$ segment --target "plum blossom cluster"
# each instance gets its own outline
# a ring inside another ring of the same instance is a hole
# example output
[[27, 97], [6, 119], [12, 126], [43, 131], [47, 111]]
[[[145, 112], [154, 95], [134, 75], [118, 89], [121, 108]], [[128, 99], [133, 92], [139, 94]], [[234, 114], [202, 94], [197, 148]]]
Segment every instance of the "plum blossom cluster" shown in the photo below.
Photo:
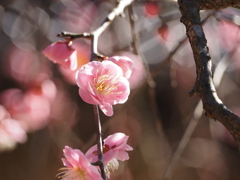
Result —
[[[85, 155], [81, 151], [77, 149], [73, 149], [69, 146], [65, 146], [64, 150], [63, 150], [65, 158], [61, 158], [65, 167], [59, 170], [63, 170], [57, 176], [63, 180], [68, 180], [72, 179], [85, 180], [85, 179], [92, 180], [102, 180], [101, 176], [99, 172], [99, 167], [92, 165], [98, 161], [97, 144], [88, 150]], [[124, 161], [129, 159], [129, 154], [125, 151], [130, 151], [134, 149], [131, 146], [127, 145], [128, 136], [122, 133], [116, 133], [109, 136], [104, 140], [103, 155], [105, 167], [105, 171], [109, 179], [110, 173], [117, 169], [119, 165], [117, 160]]]
[[126, 102], [128, 98], [130, 92], [129, 79], [131, 75], [133, 67], [133, 61], [127, 57], [123, 56], [114, 56], [106, 59], [101, 62], [99, 61], [93, 61], [86, 64], [80, 67], [78, 64], [77, 51], [72, 47], [70, 42], [63, 42], [59, 41], [48, 46], [42, 53], [52, 61], [61, 65], [66, 68], [76, 72], [76, 83], [79, 87], [79, 94], [82, 99], [89, 104], [98, 105], [105, 115], [109, 116], [113, 116], [113, 110], [112, 105], [121, 104]]
[[[44, 55], [52, 61], [59, 64], [66, 69], [75, 72], [75, 82], [79, 88], [79, 94], [82, 99], [89, 104], [98, 105], [105, 115], [109, 116], [113, 116], [113, 105], [126, 103], [130, 92], [129, 78], [131, 77], [133, 66], [133, 61], [127, 57], [123, 56], [115, 56], [107, 58], [102, 61], [92, 61], [80, 66], [77, 55], [79, 52], [72, 46], [72, 42], [68, 41], [63, 42], [59, 41], [48, 46], [43, 52]], [[65, 167], [60, 169], [63, 171], [56, 175], [64, 180], [76, 179], [81, 180], [101, 180], [100, 169], [98, 166], [94, 166], [95, 164], [99, 165], [98, 158], [98, 151], [97, 144], [87, 151], [85, 155], [79, 150], [70, 148], [67, 145], [63, 151], [65, 156], [62, 160]], [[128, 153], [125, 151], [130, 151], [134, 148], [126, 144], [129, 137], [122, 133], [116, 133], [111, 135], [104, 140], [103, 147], [103, 163], [105, 167], [105, 172], [108, 177], [110, 177], [110, 173], [119, 168], [118, 160], [124, 161], [129, 159]]]
[[[42, 128], [46, 126], [49, 122], [49, 118], [52, 108], [59, 108], [53, 105], [53, 101], [55, 100], [56, 92], [56, 86], [52, 81], [48, 80], [44, 80], [41, 85], [37, 86], [28, 87], [28, 89], [24, 91], [20, 89], [14, 88], [8, 89], [0, 93], [0, 151], [11, 150], [16, 147], [17, 143], [23, 143], [26, 141], [27, 137], [26, 133], [33, 132]], [[54, 116], [53, 112], [51, 116]]]

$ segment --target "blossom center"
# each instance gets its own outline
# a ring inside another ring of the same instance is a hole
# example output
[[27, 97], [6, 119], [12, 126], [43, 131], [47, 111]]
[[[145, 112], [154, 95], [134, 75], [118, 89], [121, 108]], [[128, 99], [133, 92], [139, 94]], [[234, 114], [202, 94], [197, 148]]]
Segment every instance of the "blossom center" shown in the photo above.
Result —
[[101, 73], [102, 74], [98, 76], [98, 69], [97, 72], [96, 78], [94, 78], [94, 85], [99, 94], [103, 94], [106, 95], [115, 93], [112, 91], [115, 91], [120, 84], [117, 84], [119, 80], [119, 76], [115, 77], [111, 73], [111, 71], [109, 71], [105, 74], [103, 74], [104, 68]]
[[109, 173], [113, 172], [119, 168], [119, 164], [117, 160], [118, 159], [113, 158], [112, 160], [108, 162], [108, 163], [105, 167], [105, 171], [107, 174], [111, 174]]
[[77, 172], [80, 178], [81, 177], [83, 179], [85, 179], [86, 175], [86, 172], [78, 167], [75, 168], [75, 169]]
[[87, 178], [86, 172], [82, 169], [78, 167], [73, 167], [75, 168], [62, 168], [59, 170], [64, 170], [56, 176], [58, 176], [58, 178], [61, 178], [63, 180], [86, 180]]

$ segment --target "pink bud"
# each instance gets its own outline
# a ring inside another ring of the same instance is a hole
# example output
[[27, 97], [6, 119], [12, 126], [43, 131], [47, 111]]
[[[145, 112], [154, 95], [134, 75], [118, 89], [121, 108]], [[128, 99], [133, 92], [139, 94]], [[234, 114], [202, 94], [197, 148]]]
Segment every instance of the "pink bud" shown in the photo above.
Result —
[[67, 69], [74, 70], [78, 69], [77, 68], [77, 51], [70, 46], [70, 42], [66, 42], [58, 41], [48, 46], [43, 52], [44, 55], [52, 61], [61, 65]]

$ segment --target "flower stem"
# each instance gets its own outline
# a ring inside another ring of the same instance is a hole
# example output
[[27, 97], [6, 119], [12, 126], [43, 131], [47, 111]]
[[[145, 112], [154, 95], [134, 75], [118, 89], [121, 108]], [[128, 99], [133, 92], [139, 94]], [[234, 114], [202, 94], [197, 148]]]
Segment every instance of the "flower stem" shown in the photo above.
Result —
[[103, 152], [103, 145], [101, 129], [101, 125], [99, 111], [98, 105], [93, 105], [94, 110], [95, 122], [97, 134], [97, 139], [98, 155], [98, 162], [103, 180], [107, 180], [106, 174], [104, 169]]

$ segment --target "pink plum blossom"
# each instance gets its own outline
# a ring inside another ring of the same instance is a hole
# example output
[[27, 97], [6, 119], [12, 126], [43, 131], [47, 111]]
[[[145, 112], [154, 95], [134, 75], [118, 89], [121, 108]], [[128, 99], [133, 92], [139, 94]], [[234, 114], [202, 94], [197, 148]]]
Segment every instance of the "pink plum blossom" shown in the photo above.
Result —
[[86, 45], [75, 43], [73, 43], [72, 46], [77, 52], [77, 66], [76, 70], [73, 70], [65, 68], [61, 66], [59, 66], [59, 69], [63, 76], [66, 81], [72, 84], [76, 85], [76, 73], [79, 68], [80, 70], [80, 67], [89, 62], [90, 56], [90, 50], [88, 46]]
[[44, 49], [43, 54], [48, 58], [55, 63], [57, 63], [63, 66], [64, 68], [72, 70], [76, 70], [78, 66], [77, 63], [77, 51], [71, 47], [71, 42], [65, 41], [66, 42], [59, 41], [50, 45], [46, 48]]
[[13, 118], [18, 120], [24, 128], [25, 130], [29, 132], [41, 129], [49, 123], [49, 118], [51, 107], [51, 103], [54, 99], [56, 91], [55, 86], [54, 84], [51, 84], [51, 81], [49, 82], [44, 81], [44, 82], [41, 87], [37, 87], [29, 89], [25, 92], [23, 92], [19, 89], [8, 89], [0, 94], [0, 101], [6, 108], [9, 112]]
[[113, 56], [105, 60], [113, 61], [112, 62], [116, 64], [120, 67], [121, 67], [123, 72], [123, 76], [128, 79], [129, 79], [132, 73], [133, 65], [133, 61], [129, 58], [125, 56]]
[[102, 180], [100, 173], [98, 171], [97, 167], [96, 167], [92, 165], [91, 164], [80, 150], [76, 149], [72, 149], [71, 147], [67, 146], [65, 146], [64, 150], [63, 150], [65, 158], [62, 158], [63, 163], [66, 167], [59, 169], [63, 171], [56, 176], [58, 176], [64, 180]]
[[[129, 137], [123, 133], [119, 133], [121, 132], [108, 136], [104, 141], [103, 154], [104, 160], [104, 164], [107, 165], [110, 161], [112, 164], [112, 160], [115, 159], [119, 160], [124, 161], [129, 159], [129, 156], [127, 152], [125, 151], [130, 151], [134, 149], [130, 146], [126, 144]], [[87, 159], [92, 163], [97, 161], [98, 159], [98, 154], [97, 145], [95, 145], [89, 149], [85, 154]]]
[[10, 115], [4, 107], [0, 105], [0, 151], [12, 149], [16, 146], [17, 143], [23, 143], [27, 140], [27, 136], [26, 133], [19, 122], [18, 121], [11, 118]]
[[127, 79], [123, 76], [123, 72], [121, 68], [117, 65], [110, 61], [105, 60], [102, 62], [94, 61], [87, 64], [81, 67], [77, 73], [76, 78], [77, 84], [79, 87], [79, 94], [82, 99], [86, 102], [92, 104], [99, 105], [100, 109], [108, 116], [113, 116], [113, 110], [112, 105], [121, 104], [127, 101], [130, 92], [129, 83]]
[[140, 57], [131, 53], [123, 51], [122, 52], [118, 52], [119, 57], [120, 56], [124, 56], [128, 57], [133, 61], [134, 67], [133, 67], [131, 75], [129, 79], [128, 80], [130, 84], [130, 88], [133, 89], [137, 88], [138, 87], [139, 87], [146, 77], [146, 75], [145, 71], [144, 66]]

